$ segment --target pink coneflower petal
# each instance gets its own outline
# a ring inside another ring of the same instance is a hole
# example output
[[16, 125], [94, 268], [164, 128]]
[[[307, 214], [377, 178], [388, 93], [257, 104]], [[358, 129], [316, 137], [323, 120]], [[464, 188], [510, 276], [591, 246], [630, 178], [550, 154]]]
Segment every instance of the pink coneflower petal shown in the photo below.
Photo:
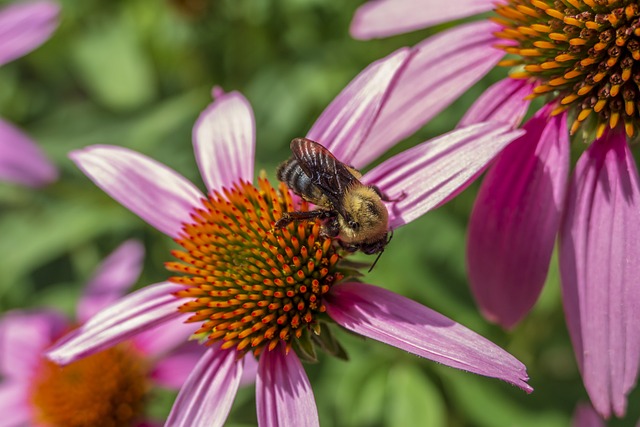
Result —
[[408, 48], [403, 48], [382, 59], [371, 64], [352, 81], [332, 102], [324, 111], [307, 134], [307, 138], [320, 142], [338, 158], [349, 164], [354, 155], [366, 137], [378, 115], [397, 76], [406, 65], [411, 52]]
[[524, 132], [511, 130], [506, 126], [495, 123], [484, 123], [457, 130], [425, 142], [391, 158], [364, 175], [363, 182], [374, 183], [390, 198], [398, 201], [388, 204], [390, 214], [389, 223], [392, 229], [410, 222], [453, 197], [467, 186], [503, 148]]
[[244, 385], [254, 384], [256, 380], [258, 371], [258, 362], [252, 353], [248, 353], [248, 354], [244, 356], [244, 367], [241, 379], [240, 380], [240, 386], [246, 386]]
[[67, 326], [67, 322], [61, 314], [53, 312], [44, 311], [29, 313], [15, 311], [4, 314], [0, 321], [0, 375], [9, 378], [25, 378], [31, 376], [35, 368], [40, 362], [42, 352], [49, 346], [51, 342], [62, 334]]
[[410, 60], [397, 82], [363, 146], [367, 148], [358, 152], [352, 163], [357, 169], [370, 163], [396, 143], [415, 132], [485, 75], [500, 59], [505, 53], [492, 47], [496, 40], [492, 33], [500, 29], [499, 25], [484, 21], [456, 27], [429, 38], [416, 46], [417, 52]]
[[259, 361], [258, 374], [256, 384], [256, 401], [259, 426], [266, 427], [274, 426], [285, 427], [310, 427], [319, 426], [319, 419], [312, 389], [303, 367], [295, 353], [291, 351], [286, 355], [279, 348], [272, 351], [263, 352]]
[[577, 405], [573, 416], [572, 425], [574, 427], [606, 427], [605, 423], [602, 419], [595, 411], [591, 405], [583, 403]]
[[180, 391], [165, 425], [173, 427], [210, 427], [223, 426], [230, 410], [237, 391], [242, 371], [242, 361], [236, 361], [237, 353], [232, 350], [221, 350], [216, 346], [205, 353], [193, 370], [187, 381]]
[[26, 54], [40, 45], [49, 38], [58, 25], [58, 19], [59, 7], [56, 3], [47, 1], [36, 1], [13, 4], [0, 10], [0, 66]]
[[80, 327], [68, 334], [54, 345], [45, 355], [57, 364], [64, 365], [103, 350], [129, 338], [143, 331], [184, 315], [177, 310], [176, 298], [171, 294], [185, 288], [183, 286], [165, 282], [151, 285], [126, 296], [97, 314]]
[[569, 140], [565, 115], [549, 118], [550, 108], [544, 108], [523, 126], [527, 133], [505, 148], [485, 177], [475, 203], [469, 224], [467, 254], [468, 272], [472, 291], [485, 317], [507, 328], [511, 328], [525, 316], [537, 300], [545, 281], [559, 225], [569, 172]]
[[189, 219], [194, 206], [200, 206], [203, 195], [191, 182], [173, 170], [160, 163], [134, 151], [122, 147], [99, 145], [71, 152], [69, 156], [90, 179], [113, 198], [160, 231], [172, 237], [178, 237], [183, 222]]
[[36, 143], [29, 138], [14, 126], [0, 119], [0, 180], [4, 180], [32, 187], [38, 187], [49, 183], [57, 179], [58, 173], [55, 167], [44, 155]]
[[354, 38], [364, 40], [385, 37], [428, 27], [437, 24], [477, 14], [490, 10], [495, 7], [495, 2], [491, 0], [459, 0], [450, 2], [438, 0], [374, 0], [366, 3], [357, 10], [352, 21], [350, 31]]
[[[146, 330], [141, 332], [134, 337], [135, 344], [138, 349], [146, 354], [155, 355], [164, 354], [174, 349], [184, 343], [194, 333], [194, 324], [189, 324], [179, 321], [175, 321], [168, 324], [164, 324], [152, 329]], [[190, 313], [183, 314], [186, 320], [190, 315]]]
[[33, 410], [29, 404], [29, 381], [18, 381], [4, 380], [0, 385], [0, 414], [2, 414], [2, 420], [0, 424], [4, 427], [18, 427], [30, 425]]
[[535, 84], [527, 80], [522, 80], [507, 78], [496, 83], [483, 92], [483, 93], [467, 111], [457, 127], [462, 127], [477, 123], [488, 121], [495, 121], [511, 125], [513, 127], [517, 127], [527, 112], [530, 103], [530, 99], [525, 99], [526, 96], [531, 94]]
[[[204, 354], [206, 347], [195, 341], [187, 341], [169, 354], [162, 356], [155, 364], [149, 376], [160, 386], [173, 389], [180, 389], [191, 373], [194, 367]], [[158, 335], [162, 333], [161, 329], [157, 331]]]
[[525, 366], [511, 355], [491, 342], [461, 325], [434, 311], [411, 300], [387, 290], [375, 286], [359, 283], [343, 283], [332, 288], [327, 305], [327, 312], [332, 319], [342, 326], [351, 331], [446, 365], [478, 374], [503, 380], [529, 392], [533, 390], [526, 382], [528, 378]]
[[141, 273], [144, 254], [144, 246], [138, 240], [128, 240], [122, 244], [108, 256], [98, 268], [93, 277], [88, 283], [82, 296], [77, 306], [77, 318], [82, 323], [102, 309], [119, 299], [135, 282]]
[[565, 212], [560, 232], [560, 264], [563, 292], [563, 299], [569, 330], [582, 374], [585, 387], [597, 412], [607, 419], [612, 411], [621, 418], [626, 412], [626, 396], [636, 383], [640, 358], [640, 287], [638, 283], [640, 271], [640, 181], [633, 157], [622, 132], [594, 141], [578, 162], [568, 192]]
[[224, 93], [220, 90], [214, 89], [215, 101], [208, 106], [200, 115], [193, 128], [193, 142], [196, 160], [205, 184], [210, 191], [216, 190], [220, 191], [224, 187], [229, 188], [240, 179], [250, 182], [253, 181], [255, 142], [255, 120], [251, 106], [244, 96], [238, 92]]

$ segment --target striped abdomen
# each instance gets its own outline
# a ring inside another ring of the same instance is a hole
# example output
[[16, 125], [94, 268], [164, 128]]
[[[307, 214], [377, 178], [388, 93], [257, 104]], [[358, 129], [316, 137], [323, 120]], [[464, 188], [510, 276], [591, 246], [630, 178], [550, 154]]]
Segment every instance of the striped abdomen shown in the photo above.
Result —
[[298, 163], [299, 162], [293, 156], [279, 165], [276, 171], [277, 179], [285, 183], [293, 192], [307, 200], [317, 205], [327, 206], [328, 202], [326, 197], [317, 186], [312, 183], [310, 178], [307, 176]]

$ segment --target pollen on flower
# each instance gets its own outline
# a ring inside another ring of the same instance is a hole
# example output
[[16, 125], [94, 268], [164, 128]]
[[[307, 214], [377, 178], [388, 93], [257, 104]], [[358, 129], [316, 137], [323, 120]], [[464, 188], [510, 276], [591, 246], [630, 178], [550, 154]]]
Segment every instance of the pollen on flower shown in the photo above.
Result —
[[34, 373], [30, 394], [38, 425], [61, 426], [94, 426], [101, 427], [132, 426], [139, 420], [144, 408], [144, 399], [149, 387], [147, 380], [147, 368], [143, 360], [134, 348], [124, 343], [62, 367], [44, 358]]
[[[265, 178], [259, 178], [257, 188], [246, 182], [237, 183], [233, 188], [212, 194], [192, 215], [192, 222], [183, 226], [182, 236], [176, 240], [184, 249], [171, 252], [180, 261], [166, 263], [166, 268], [182, 275], [170, 278], [172, 282], [184, 285], [184, 290], [177, 292], [175, 296], [189, 300], [180, 307], [180, 311], [192, 313], [188, 321], [201, 323], [197, 336], [205, 337], [208, 344], [222, 341], [222, 348], [235, 348], [243, 354], [251, 350], [258, 356], [265, 348], [272, 350], [283, 340], [289, 350], [293, 340], [299, 339], [306, 330], [316, 330], [318, 319], [326, 310], [322, 299], [334, 283], [344, 278], [338, 267], [340, 256], [332, 240], [320, 234], [320, 224], [313, 221], [293, 223], [282, 229], [273, 229], [274, 225], [284, 211], [294, 210], [294, 202], [287, 188], [282, 184], [277, 192]], [[308, 210], [308, 204], [302, 201], [296, 210]]]
[[531, 96], [552, 95], [558, 103], [555, 115], [569, 109], [575, 114], [571, 134], [587, 123], [595, 127], [596, 136], [600, 137], [607, 128], [622, 127], [630, 137], [638, 134], [640, 127], [640, 7], [636, 0], [509, 0], [495, 8], [498, 15], [494, 20], [504, 27], [495, 36], [512, 41], [498, 47], [520, 58], [503, 61], [502, 66], [522, 66], [516, 77], [534, 79], [539, 83]]

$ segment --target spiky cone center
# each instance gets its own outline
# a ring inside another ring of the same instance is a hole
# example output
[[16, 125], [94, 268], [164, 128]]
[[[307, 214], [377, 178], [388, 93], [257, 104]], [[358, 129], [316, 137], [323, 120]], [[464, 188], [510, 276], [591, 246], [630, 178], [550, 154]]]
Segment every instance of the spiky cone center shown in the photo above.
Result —
[[195, 334], [209, 344], [222, 341], [222, 348], [236, 348], [242, 354], [252, 350], [257, 357], [265, 348], [272, 350], [282, 341], [289, 350], [293, 342], [309, 330], [319, 331], [319, 319], [326, 310], [323, 299], [332, 286], [344, 276], [338, 265], [341, 258], [333, 241], [320, 234], [320, 223], [313, 221], [292, 223], [281, 229], [274, 229], [275, 222], [281, 218], [283, 212], [309, 209], [305, 201], [295, 206], [290, 193], [283, 183], [277, 192], [265, 178], [259, 178], [257, 188], [246, 182], [240, 182], [220, 193], [215, 193], [202, 202], [202, 207], [192, 212], [192, 222], [183, 226], [182, 237], [175, 240], [185, 249], [171, 252], [180, 261], [165, 263], [168, 270], [182, 274], [169, 280], [185, 287], [174, 295], [188, 300], [178, 309], [192, 314], [187, 321], [202, 323]]
[[148, 368], [144, 360], [138, 352], [128, 344], [124, 343], [62, 367], [44, 358], [34, 373], [30, 393], [36, 424], [50, 426], [85, 426], [108, 427], [132, 426], [139, 421], [143, 412], [145, 397], [149, 388], [147, 377]]
[[511, 77], [535, 79], [538, 83], [532, 96], [549, 95], [556, 99], [557, 105], [552, 114], [558, 114], [569, 109], [574, 120], [570, 130], [573, 135], [582, 125], [585, 130], [595, 130], [595, 137], [601, 137], [607, 128], [623, 127], [629, 137], [638, 135], [640, 123], [640, 9], [637, 0], [507, 0], [496, 7], [497, 17], [493, 19], [504, 27], [495, 35], [510, 42], [498, 45], [508, 53], [516, 55], [515, 59], [502, 60], [502, 65], [522, 67]]

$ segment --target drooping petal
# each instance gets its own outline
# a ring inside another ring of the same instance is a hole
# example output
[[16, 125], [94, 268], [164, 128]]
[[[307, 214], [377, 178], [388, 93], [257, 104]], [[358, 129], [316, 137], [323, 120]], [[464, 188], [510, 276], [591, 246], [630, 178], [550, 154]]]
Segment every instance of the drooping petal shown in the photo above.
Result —
[[180, 391], [167, 420], [164, 426], [179, 427], [210, 427], [223, 426], [230, 410], [236, 394], [242, 372], [242, 362], [236, 360], [237, 352], [233, 350], [221, 350], [217, 346], [206, 351], [196, 366]]
[[614, 134], [593, 142], [578, 161], [568, 192], [564, 217], [561, 225], [559, 254], [564, 306], [569, 330], [586, 389], [597, 412], [607, 419], [612, 412], [621, 417], [626, 412], [627, 395], [636, 383], [640, 358], [640, 287], [637, 282], [640, 275], [640, 181], [633, 157], [625, 140], [624, 134]]
[[394, 201], [387, 204], [390, 216], [389, 225], [393, 229], [410, 222], [453, 197], [469, 185], [473, 180], [502, 149], [524, 132], [515, 131], [497, 123], [484, 123], [457, 130], [425, 142], [401, 153], [382, 163], [363, 176], [362, 181], [379, 187], [385, 195]]
[[92, 181], [113, 198], [160, 231], [174, 238], [178, 237], [183, 222], [188, 222], [193, 208], [201, 205], [202, 193], [188, 180], [173, 170], [139, 153], [122, 147], [98, 145], [71, 152], [70, 157]]
[[182, 290], [183, 286], [165, 282], [148, 286], [126, 296], [97, 314], [77, 329], [66, 335], [53, 346], [45, 355], [51, 360], [58, 364], [65, 365], [79, 359], [98, 352], [130, 338], [140, 332], [148, 329], [167, 321], [177, 321], [177, 318], [184, 314], [176, 309], [180, 304], [172, 293]]
[[285, 427], [307, 427], [319, 426], [319, 421], [312, 389], [303, 367], [295, 353], [292, 351], [285, 355], [279, 347], [274, 350], [263, 352], [259, 360], [258, 374], [256, 382], [256, 401], [259, 426], [264, 427], [274, 426]]
[[58, 25], [58, 15], [60, 8], [57, 3], [50, 1], [33, 1], [13, 4], [0, 10], [0, 66], [26, 54], [39, 46], [49, 38]]
[[2, 414], [2, 420], [1, 425], [4, 427], [19, 427], [31, 425], [34, 420], [35, 416], [33, 409], [30, 405], [29, 386], [31, 385], [26, 381], [5, 380], [0, 385], [0, 414]]
[[319, 142], [332, 152], [337, 158], [350, 165], [354, 155], [358, 150], [365, 139], [378, 116], [390, 90], [410, 57], [410, 50], [406, 48], [401, 48], [387, 57], [373, 63], [358, 75], [332, 102], [324, 111], [307, 134], [308, 138]]
[[144, 254], [144, 247], [141, 242], [133, 239], [125, 242], [110, 254], [97, 269], [93, 277], [87, 284], [83, 295], [77, 306], [77, 318], [82, 323], [92, 316], [118, 299], [135, 283], [141, 273]]
[[327, 301], [327, 313], [337, 323], [351, 331], [446, 365], [478, 374], [499, 379], [515, 385], [528, 392], [533, 390], [527, 383], [528, 378], [525, 366], [510, 354], [488, 340], [461, 325], [434, 311], [411, 300], [387, 290], [375, 286], [359, 283], [346, 283], [333, 286]]
[[155, 364], [149, 375], [155, 383], [163, 387], [173, 389], [180, 389], [191, 373], [193, 368], [204, 354], [206, 347], [195, 341], [185, 341], [180, 347], [169, 353], [161, 357]]
[[194, 332], [194, 324], [185, 322], [192, 314], [186, 313], [176, 321], [143, 331], [136, 335], [134, 341], [136, 348], [146, 355], [158, 357], [168, 353], [185, 343]]
[[43, 351], [50, 346], [52, 342], [62, 334], [68, 323], [62, 314], [51, 311], [28, 312], [24, 311], [12, 311], [3, 315], [0, 321], [0, 375], [7, 378], [18, 378], [22, 379], [31, 377], [36, 366], [40, 364]]
[[493, 9], [496, 5], [490, 0], [460, 0], [453, 2], [449, 2], [438, 0], [370, 0], [357, 10], [352, 21], [350, 31], [354, 38], [364, 40], [385, 37], [428, 27], [437, 24], [477, 14]]
[[255, 383], [256, 381], [258, 370], [258, 362], [252, 353], [247, 353], [244, 357], [244, 368], [242, 376], [240, 380], [240, 386], [250, 385]]
[[0, 180], [4, 180], [32, 187], [37, 187], [45, 185], [56, 180], [58, 176], [58, 172], [56, 168], [45, 156], [35, 142], [15, 127], [7, 122], [0, 119]]
[[500, 59], [505, 54], [492, 46], [497, 42], [492, 33], [501, 28], [490, 22], [476, 22], [447, 30], [427, 39], [415, 47], [416, 52], [397, 80], [396, 84], [362, 147], [351, 162], [356, 168], [361, 168], [377, 158], [393, 145], [414, 133], [485, 75]]
[[193, 128], [193, 142], [196, 160], [205, 184], [210, 191], [220, 190], [224, 187], [229, 188], [240, 179], [253, 182], [255, 142], [255, 121], [251, 105], [243, 95], [238, 92], [223, 93], [220, 89], [214, 88], [215, 101], [206, 108], [200, 115]]
[[531, 94], [535, 85], [531, 82], [526, 80], [506, 78], [494, 84], [486, 90], [482, 94], [467, 111], [457, 127], [462, 127], [477, 123], [488, 121], [493, 121], [508, 124], [513, 127], [519, 126], [528, 109], [530, 103], [530, 99], [525, 99], [526, 96]]
[[470, 283], [473, 294], [485, 317], [505, 328], [511, 328], [525, 316], [537, 300], [545, 281], [559, 226], [569, 173], [569, 139], [565, 115], [549, 118], [550, 109], [546, 107], [524, 125], [526, 133], [507, 147], [498, 157], [484, 179], [473, 209], [468, 230], [467, 263]]
[[573, 427], [606, 427], [604, 420], [598, 415], [590, 404], [581, 403], [576, 406], [573, 417], [572, 424]]

